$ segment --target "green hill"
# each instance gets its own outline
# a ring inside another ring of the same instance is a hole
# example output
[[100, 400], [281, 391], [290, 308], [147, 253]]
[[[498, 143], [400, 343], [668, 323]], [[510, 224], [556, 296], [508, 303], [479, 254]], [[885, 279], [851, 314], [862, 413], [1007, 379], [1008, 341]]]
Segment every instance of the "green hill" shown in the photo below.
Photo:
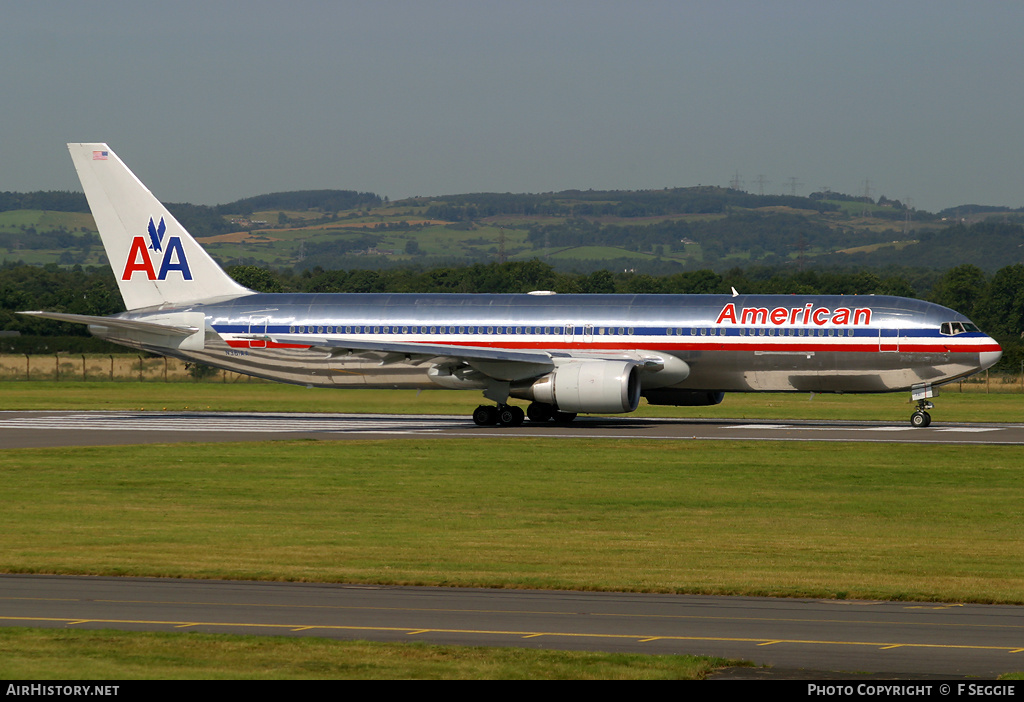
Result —
[[[227, 264], [289, 269], [382, 269], [412, 266], [422, 267], [539, 259], [563, 271], [623, 270], [660, 275], [704, 269], [720, 271], [751, 266], [807, 268], [912, 266], [941, 270], [958, 263], [970, 263], [990, 272], [1019, 258], [1022, 243], [1021, 212], [973, 206], [971, 218], [940, 216], [905, 208], [901, 203], [883, 198], [877, 201], [823, 192], [808, 197], [760, 196], [725, 188], [698, 187], [645, 191], [569, 191], [539, 194], [475, 193], [389, 202], [373, 193], [327, 190], [267, 194], [213, 207], [174, 203], [168, 207], [214, 256]], [[105, 260], [83, 198], [77, 193], [1, 193], [0, 198], [0, 262], [99, 265]]]

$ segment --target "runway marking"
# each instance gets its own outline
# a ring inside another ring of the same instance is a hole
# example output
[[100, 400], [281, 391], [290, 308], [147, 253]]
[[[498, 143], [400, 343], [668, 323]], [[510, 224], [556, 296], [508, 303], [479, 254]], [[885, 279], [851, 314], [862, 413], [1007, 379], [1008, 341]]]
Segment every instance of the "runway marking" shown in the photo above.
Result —
[[586, 633], [576, 632], [457, 629], [437, 628], [411, 629], [402, 627], [286, 624], [225, 622], [184, 622], [156, 620], [93, 619], [87, 620], [65, 618], [0, 616], [0, 621], [28, 622], [72, 625], [89, 623], [106, 626], [125, 625], [167, 626], [172, 628], [217, 627], [251, 630], [262, 629], [299, 631], [403, 633], [407, 635], [436, 634], [450, 634], [513, 636], [524, 638], [547, 637], [611, 639], [635, 641], [639, 643], [657, 641], [747, 643], [757, 646], [789, 644], [796, 645], [830, 646], [864, 646], [882, 650], [902, 648], [986, 651], [1003, 651], [1010, 654], [1024, 651], [1021, 647], [990, 645], [910, 643], [859, 641], [749, 638], [739, 637], [690, 636]]
[[833, 427], [807, 427], [796, 424], [739, 424], [735, 425], [726, 425], [722, 429], [750, 429], [754, 430], [765, 429], [781, 429], [793, 431], [810, 432], [833, 432], [837, 431], [852, 432], [906, 432], [921, 431], [912, 427], [843, 427], [839, 426]]
[[784, 429], [799, 428], [794, 425], [776, 424], [747, 424], [743, 425], [728, 425], [722, 428], [741, 429]]
[[[722, 427], [728, 429], [761, 430], [825, 431], [830, 432], [840, 431], [853, 432], [921, 432], [926, 430], [909, 426], [810, 426], [790, 424], [742, 424], [738, 425], [726, 425]], [[1003, 427], [943, 427], [930, 430], [936, 432], [961, 433], [979, 433], [1001, 431]]]

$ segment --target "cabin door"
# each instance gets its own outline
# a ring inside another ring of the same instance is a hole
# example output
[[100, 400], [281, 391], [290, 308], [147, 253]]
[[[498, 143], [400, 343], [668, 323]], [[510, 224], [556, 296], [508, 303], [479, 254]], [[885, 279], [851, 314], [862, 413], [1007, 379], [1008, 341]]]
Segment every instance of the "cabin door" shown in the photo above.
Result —
[[[267, 316], [250, 317], [249, 326], [249, 335], [254, 335], [265, 336], [267, 332], [267, 328], [269, 320]], [[267, 344], [266, 339], [251, 339], [249, 342], [249, 348], [266, 348]]]
[[879, 334], [879, 352], [899, 352], [899, 329], [880, 329]]

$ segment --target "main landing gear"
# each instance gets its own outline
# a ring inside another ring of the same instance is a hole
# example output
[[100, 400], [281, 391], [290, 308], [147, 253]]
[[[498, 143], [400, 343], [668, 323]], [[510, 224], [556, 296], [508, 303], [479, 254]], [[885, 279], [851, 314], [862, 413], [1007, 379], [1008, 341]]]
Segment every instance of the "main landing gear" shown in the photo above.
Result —
[[492, 426], [496, 425], [511, 426], [519, 426], [523, 424], [525, 418], [525, 414], [523, 410], [517, 406], [507, 405], [489, 406], [491, 405], [481, 405], [474, 410], [473, 415], [473, 421], [479, 426]]
[[525, 412], [518, 406], [503, 404], [497, 406], [483, 405], [477, 407], [472, 416], [474, 423], [480, 426], [521, 426], [527, 416], [531, 422], [540, 423], [553, 421], [557, 424], [565, 424], [574, 420], [577, 414], [557, 410], [554, 406], [543, 403], [532, 402]]

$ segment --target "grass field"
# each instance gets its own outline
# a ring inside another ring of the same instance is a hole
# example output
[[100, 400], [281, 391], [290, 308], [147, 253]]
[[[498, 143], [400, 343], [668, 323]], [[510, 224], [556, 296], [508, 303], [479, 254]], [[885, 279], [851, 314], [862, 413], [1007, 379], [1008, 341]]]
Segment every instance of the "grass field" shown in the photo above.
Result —
[[92, 232], [97, 232], [92, 215], [85, 213], [76, 213], [34, 210], [11, 210], [0, 213], [0, 232], [7, 232], [18, 233], [29, 227], [46, 231], [61, 228], [78, 233], [83, 228]]
[[597, 679], [608, 680], [701, 679], [716, 668], [738, 662], [704, 657], [550, 651], [523, 649], [347, 642], [308, 637], [299, 638], [215, 635], [192, 633], [152, 633], [100, 631], [61, 631], [2, 628], [0, 634], [0, 678], [7, 680], [38, 680], [241, 679], [479, 679]]
[[[263, 443], [7, 450], [0, 453], [6, 508], [0, 516], [0, 571], [414, 584], [1024, 603], [1024, 525], [1018, 518], [1024, 495], [1020, 450], [1015, 447], [799, 444], [788, 443], [603, 441], [511, 438], [497, 441], [276, 441]], [[836, 461], [836, 455], [856, 455], [856, 460]]]

